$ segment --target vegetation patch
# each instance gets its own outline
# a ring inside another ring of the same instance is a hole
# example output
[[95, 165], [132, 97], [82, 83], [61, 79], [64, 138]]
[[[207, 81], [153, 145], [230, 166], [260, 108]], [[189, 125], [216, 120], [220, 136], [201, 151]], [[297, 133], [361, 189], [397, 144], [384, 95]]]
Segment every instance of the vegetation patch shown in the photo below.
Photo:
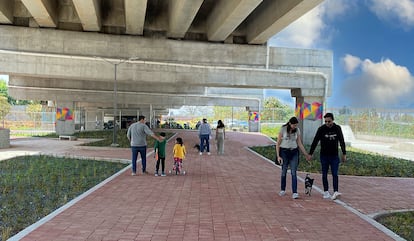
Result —
[[[96, 139], [101, 139], [101, 140], [93, 142], [82, 144], [85, 146], [89, 146], [106, 147], [110, 146], [113, 142], [113, 130], [99, 130], [95, 131], [86, 131], [78, 132], [74, 134], [77, 138]], [[117, 142], [120, 148], [130, 148], [130, 143], [127, 137], [127, 129], [117, 130]], [[147, 146], [151, 148], [155, 145], [155, 140], [151, 136], [147, 136]], [[52, 132], [52, 134], [44, 135], [41, 137], [56, 138], [60, 136]], [[176, 133], [165, 132], [167, 140]], [[158, 135], [161, 132], [153, 132]]]
[[389, 229], [396, 233], [400, 236], [408, 241], [414, 241], [414, 212], [397, 212], [399, 213], [386, 214], [388, 215], [380, 216], [377, 220], [378, 222], [385, 226]]
[[[414, 177], [414, 162], [408, 160], [381, 155], [349, 147], [347, 150], [347, 161], [340, 164], [339, 173], [341, 175], [368, 176], [389, 177]], [[319, 146], [313, 154], [314, 159], [310, 163], [306, 161], [303, 155], [300, 155], [300, 164], [298, 168], [299, 171], [315, 173], [321, 173], [321, 168], [319, 160]], [[275, 145], [269, 146], [251, 147], [252, 150], [269, 159], [274, 161], [276, 157]], [[305, 146], [306, 151], [310, 149], [310, 146]]]
[[114, 174], [124, 168], [128, 164], [117, 163], [104, 161], [64, 158], [59, 158], [41, 155], [43, 156], [31, 156], [17, 157], [0, 162], [0, 240], [5, 240], [37, 221]]

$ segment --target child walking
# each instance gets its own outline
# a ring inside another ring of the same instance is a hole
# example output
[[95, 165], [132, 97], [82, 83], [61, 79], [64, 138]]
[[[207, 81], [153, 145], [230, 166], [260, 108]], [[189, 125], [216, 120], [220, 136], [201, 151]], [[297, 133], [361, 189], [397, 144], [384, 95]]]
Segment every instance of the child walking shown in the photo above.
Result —
[[[182, 170], [182, 164], [183, 160], [185, 157], [186, 153], [186, 149], [183, 143], [183, 142], [182, 138], [178, 137], [176, 140], [175, 144], [173, 148], [173, 153], [174, 163], [173, 172], [174, 170], [176, 174], [180, 174]], [[185, 174], [185, 172], [182, 173]]]
[[[154, 150], [154, 154], [157, 160], [156, 164], [155, 175], [155, 176], [159, 176], [159, 171], [160, 161], [161, 163], [161, 176], [166, 176], [164, 170], [165, 172], [165, 166], [166, 148], [166, 139], [161, 140], [163, 141], [158, 141], [158, 139], [155, 143]], [[163, 132], [159, 134], [161, 135], [160, 136], [164, 137], [167, 135]]]

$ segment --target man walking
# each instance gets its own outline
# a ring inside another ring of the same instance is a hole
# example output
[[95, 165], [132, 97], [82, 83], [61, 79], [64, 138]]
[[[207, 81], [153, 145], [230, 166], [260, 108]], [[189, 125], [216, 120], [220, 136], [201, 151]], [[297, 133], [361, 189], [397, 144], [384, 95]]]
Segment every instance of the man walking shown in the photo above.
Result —
[[146, 136], [148, 135], [152, 136], [155, 140], [161, 141], [165, 138], [160, 136], [155, 135], [153, 131], [145, 124], [145, 116], [139, 116], [139, 120], [128, 128], [127, 137], [130, 142], [132, 154], [132, 176], [136, 176], [136, 163], [138, 156], [138, 152], [141, 155], [142, 171], [143, 174], [149, 174], [146, 170], [146, 153], [147, 147]]
[[207, 123], [207, 119], [204, 118], [202, 121], [201, 126], [200, 124], [198, 131], [199, 129], [200, 147], [200, 154], [201, 156], [204, 151], [205, 148], [207, 150], [207, 154], [210, 155], [210, 149], [209, 140], [211, 133], [211, 128], [209, 124]]
[[[320, 160], [322, 169], [322, 178], [324, 190], [323, 198], [327, 199], [330, 198], [333, 200], [337, 199], [342, 194], [338, 192], [339, 181], [338, 172], [340, 160], [338, 154], [338, 144], [339, 142], [342, 152], [342, 161], [345, 162], [346, 160], [346, 148], [342, 131], [340, 126], [334, 123], [334, 117], [332, 113], [326, 113], [324, 116], [324, 120], [325, 124], [319, 127], [312, 142], [309, 154], [312, 156], [315, 149], [319, 141], [321, 142], [320, 156]], [[332, 197], [329, 192], [329, 187], [327, 175], [330, 167], [331, 169], [333, 181], [333, 188], [334, 192]]]

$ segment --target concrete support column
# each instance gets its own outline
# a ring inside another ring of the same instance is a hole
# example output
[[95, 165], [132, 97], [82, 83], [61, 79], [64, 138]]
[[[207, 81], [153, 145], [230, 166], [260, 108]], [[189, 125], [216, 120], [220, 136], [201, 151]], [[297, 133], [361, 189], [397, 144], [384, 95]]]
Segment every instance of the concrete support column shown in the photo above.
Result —
[[249, 132], [260, 132], [260, 111], [258, 110], [253, 110], [249, 109], [248, 111], [249, 119], [249, 124], [248, 122], [249, 127], [249, 129], [248, 127]]
[[98, 110], [94, 111], [95, 110], [87, 110], [85, 116], [86, 120], [85, 121], [85, 130], [102, 130], [103, 128], [103, 115], [102, 111]]
[[[322, 123], [323, 119], [315, 119], [317, 120], [309, 119], [304, 119], [298, 118], [299, 120], [299, 128], [301, 129], [302, 135], [302, 140], [305, 145], [310, 145], [312, 142], [315, 134], [318, 128]], [[315, 102], [323, 104], [323, 97], [317, 97], [313, 96], [311, 97], [296, 97], [296, 105], [298, 104], [302, 104], [306, 103], [311, 104]], [[325, 111], [324, 109], [323, 112]]]
[[73, 135], [75, 132], [75, 103], [73, 102], [57, 102], [56, 105], [56, 125], [55, 130], [57, 135]]

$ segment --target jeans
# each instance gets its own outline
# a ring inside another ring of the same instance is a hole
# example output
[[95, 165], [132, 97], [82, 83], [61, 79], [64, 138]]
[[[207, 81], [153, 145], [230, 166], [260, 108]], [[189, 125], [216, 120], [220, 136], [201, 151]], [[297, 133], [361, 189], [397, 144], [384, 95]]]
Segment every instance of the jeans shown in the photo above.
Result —
[[289, 150], [291, 149], [280, 148], [280, 156], [283, 160], [282, 168], [281, 183], [281, 190], [285, 190], [286, 188], [286, 178], [288, 167], [289, 165], [291, 170], [292, 184], [292, 191], [293, 193], [297, 193], [297, 170], [299, 162], [299, 151], [296, 147], [296, 149]]
[[138, 155], [138, 153], [140, 153], [142, 166], [142, 172], [145, 172], [146, 170], [146, 151], [147, 147], [145, 146], [133, 146], [131, 147], [132, 153], [132, 172], [135, 173], [137, 168], [136, 167]]
[[338, 175], [339, 165], [340, 161], [339, 156], [335, 155], [331, 156], [322, 155], [321, 154], [320, 159], [322, 170], [322, 179], [323, 183], [324, 191], [328, 191], [329, 187], [327, 175], [328, 175], [329, 167], [331, 167], [332, 176], [333, 180], [333, 184], [334, 192], [339, 190], [338, 189]]
[[210, 152], [209, 140], [209, 136], [208, 134], [206, 135], [200, 135], [200, 151], [201, 153], [204, 152], [205, 147], [206, 148], [208, 153], [209, 152]]

